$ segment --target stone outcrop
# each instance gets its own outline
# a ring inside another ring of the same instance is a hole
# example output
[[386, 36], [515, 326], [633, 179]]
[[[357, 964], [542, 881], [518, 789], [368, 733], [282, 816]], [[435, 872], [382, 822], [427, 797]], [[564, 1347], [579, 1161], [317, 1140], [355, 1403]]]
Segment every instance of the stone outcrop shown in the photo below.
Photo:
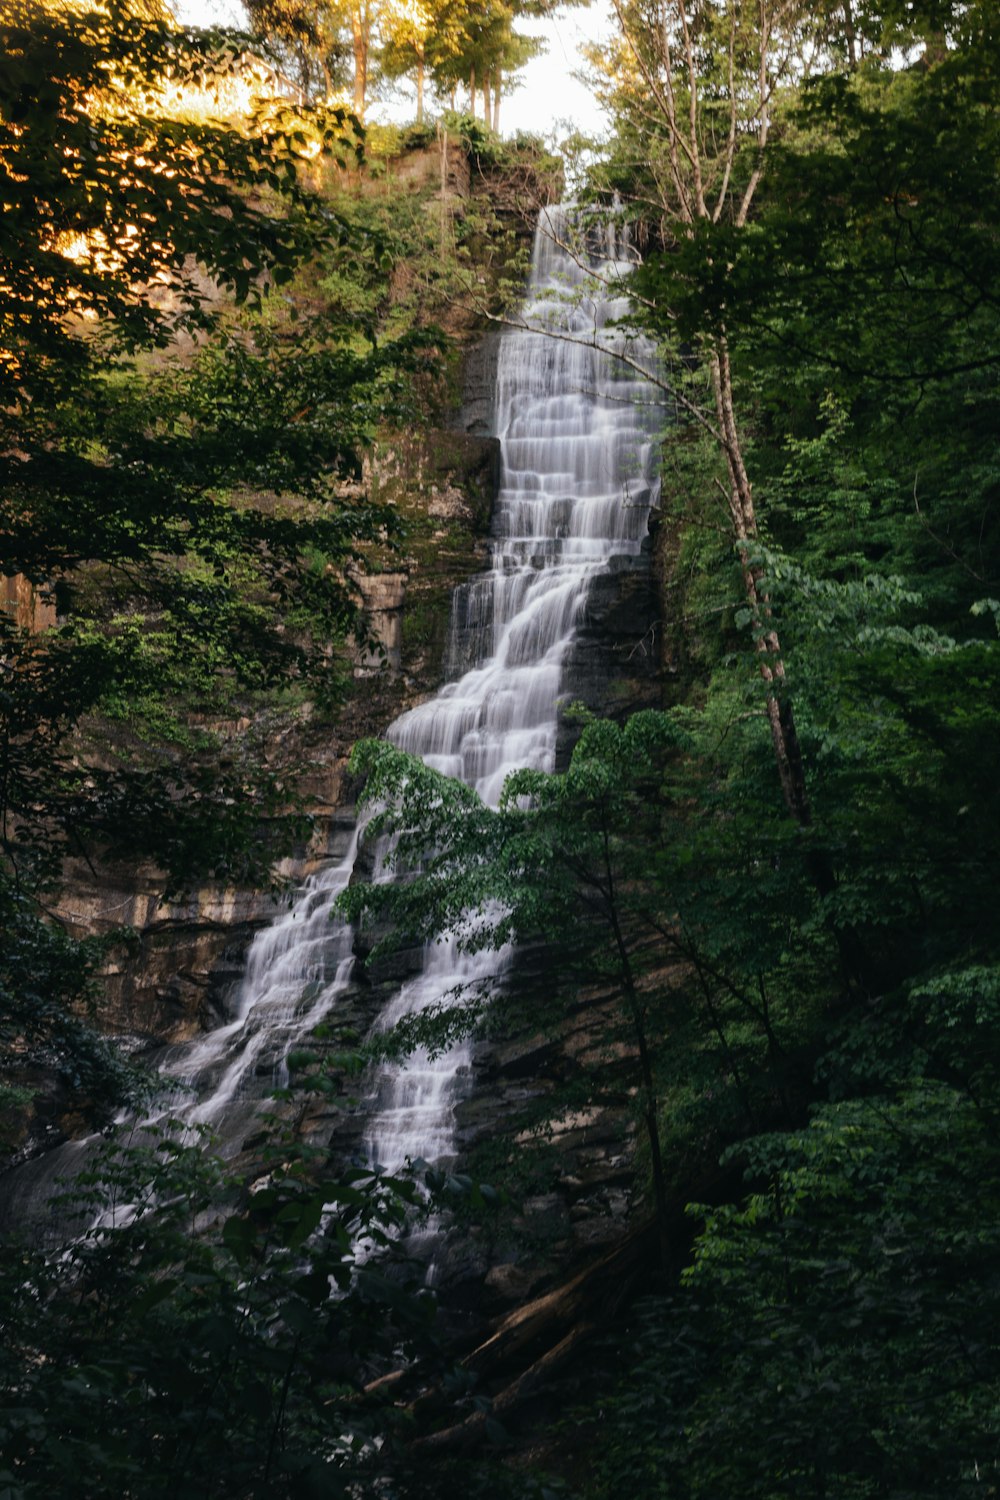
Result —
[[[564, 666], [563, 699], [567, 705], [579, 700], [598, 716], [620, 720], [644, 708], [660, 706], [661, 698], [660, 619], [658, 589], [654, 571], [652, 546], [647, 541], [638, 557], [617, 557], [610, 568], [591, 582], [582, 620]], [[564, 769], [580, 732], [574, 722], [563, 718], [556, 750], [557, 769]]]
[[463, 402], [458, 419], [458, 426], [468, 434], [481, 436], [492, 433], [494, 429], [493, 415], [495, 399], [497, 367], [501, 334], [498, 328], [486, 333], [467, 350], [463, 365]]
[[36, 633], [54, 626], [57, 621], [55, 606], [51, 597], [39, 589], [23, 574], [6, 575], [0, 574], [0, 609], [11, 616], [16, 626], [20, 629]]

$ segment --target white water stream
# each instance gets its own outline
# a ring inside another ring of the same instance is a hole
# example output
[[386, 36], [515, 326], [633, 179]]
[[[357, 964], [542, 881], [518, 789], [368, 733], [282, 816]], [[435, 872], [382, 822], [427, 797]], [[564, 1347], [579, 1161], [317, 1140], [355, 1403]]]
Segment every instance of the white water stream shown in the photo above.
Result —
[[[627, 336], [613, 325], [629, 305], [617, 292], [629, 268], [627, 246], [620, 249], [613, 232], [584, 252], [567, 250], [573, 224], [566, 208], [543, 210], [536, 233], [523, 322], [549, 331], [507, 330], [500, 341], [494, 424], [501, 443], [501, 474], [490, 571], [467, 587], [466, 623], [491, 642], [487, 658], [392, 725], [387, 737], [435, 768], [472, 784], [487, 803], [496, 805], [506, 775], [518, 768], [553, 769], [562, 665], [594, 576], [613, 556], [638, 552], [645, 532], [655, 469], [655, 435], [659, 414], [647, 386], [612, 356]], [[331, 903], [351, 878], [359, 841], [356, 829], [343, 858], [309, 880], [289, 910], [254, 939], [234, 1020], [189, 1048], [170, 1071], [197, 1090], [200, 1102], [184, 1113], [194, 1122], [210, 1124], [225, 1137], [262, 1061], [285, 1056], [325, 1018], [349, 983], [353, 964], [351, 929], [329, 917]], [[365, 1155], [391, 1170], [413, 1157], [442, 1162], [453, 1152], [453, 1107], [470, 1062], [467, 1043], [431, 1060], [421, 1049], [401, 1064], [381, 1067], [364, 1137]], [[404, 983], [379, 1022], [384, 1027], [444, 1000], [454, 988], [497, 972], [509, 959], [504, 953], [461, 954], [453, 941], [428, 946], [420, 974]]]
[[[441, 771], [473, 784], [486, 803], [496, 805], [506, 774], [517, 768], [553, 769], [563, 663], [586, 602], [589, 582], [615, 556], [637, 553], [645, 535], [656, 470], [655, 436], [661, 415], [648, 386], [613, 356], [626, 346], [644, 360], [652, 356], [645, 344], [613, 325], [628, 309], [619, 286], [629, 267], [628, 245], [619, 245], [613, 232], [576, 254], [564, 248], [573, 231], [570, 209], [543, 209], [535, 240], [523, 322], [549, 331], [508, 330], [500, 340], [495, 411], [502, 465], [490, 570], [466, 587], [466, 623], [486, 642], [485, 659], [392, 725], [387, 737]], [[342, 857], [308, 880], [288, 910], [254, 939], [233, 1020], [196, 1043], [177, 1049], [165, 1072], [196, 1091], [197, 1103], [174, 1103], [172, 1114], [212, 1126], [232, 1149], [242, 1141], [274, 1067], [324, 1019], [351, 980], [352, 931], [344, 922], [329, 920], [332, 901], [351, 879], [358, 845], [356, 829]], [[470, 1062], [466, 1044], [432, 1061], [420, 1050], [401, 1065], [381, 1068], [370, 1107], [364, 1148], [371, 1159], [392, 1170], [411, 1157], [439, 1163], [453, 1155], [453, 1110]], [[444, 999], [456, 986], [499, 971], [508, 955], [463, 955], [449, 942], [427, 947], [420, 974], [404, 983], [382, 1019], [385, 1026]]]

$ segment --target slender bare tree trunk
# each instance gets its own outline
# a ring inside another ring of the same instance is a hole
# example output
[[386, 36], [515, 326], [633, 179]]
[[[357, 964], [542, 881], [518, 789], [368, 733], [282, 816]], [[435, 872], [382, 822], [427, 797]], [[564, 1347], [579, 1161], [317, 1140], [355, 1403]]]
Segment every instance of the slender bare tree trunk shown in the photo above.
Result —
[[788, 811], [800, 826], [807, 826], [811, 820], [805, 774], [790, 701], [782, 693], [785, 671], [781, 645], [771, 614], [770, 601], [751, 552], [758, 533], [751, 483], [745, 466], [739, 430], [736, 422], [728, 348], [723, 335], [719, 337], [709, 360], [718, 423], [730, 482], [729, 507], [733, 533], [740, 555], [744, 592], [752, 616], [755, 648], [758, 654], [760, 674], [767, 688], [766, 710], [782, 793]]
[[858, 62], [858, 52], [856, 28], [851, 0], [844, 0], [843, 10], [844, 14], [844, 32], [847, 45], [849, 67], [852, 71], [856, 69]]
[[502, 78], [502, 69], [498, 66], [494, 72], [493, 85], [493, 116], [492, 125], [495, 132], [499, 133], [500, 127], [500, 113]]
[[351, 27], [354, 62], [354, 92], [353, 96], [354, 110], [359, 119], [364, 119], [367, 85], [368, 45], [369, 41], [367, 19], [361, 5], [355, 4], [351, 8]]
[[[690, 0], [668, 0], [669, 20], [656, 35], [653, 52], [634, 32], [620, 0], [613, 0], [621, 28], [658, 113], [667, 144], [667, 169], [662, 184], [663, 206], [679, 231], [692, 235], [698, 222], [717, 222], [727, 213], [738, 227], [746, 223], [763, 170], [770, 129], [771, 98], [783, 63], [774, 57], [776, 22], [784, 0], [758, 0], [756, 73], [752, 100], [748, 90], [749, 78], [737, 78], [738, 18], [731, 10], [725, 59], [728, 114], [724, 130], [714, 126], [707, 138], [702, 112], [699, 42]], [[753, 619], [760, 674], [766, 686], [766, 709], [782, 793], [790, 815], [802, 826], [810, 822], [809, 801], [791, 705], [782, 690], [785, 678], [782, 650], [759, 567], [751, 559], [758, 532], [754, 502], [735, 411], [728, 345], [724, 330], [709, 340], [708, 353], [718, 436], [728, 469], [731, 530], [740, 553], [744, 591]], [[733, 167], [740, 141], [745, 139], [752, 125], [755, 153], [742, 193], [732, 193]]]
[[608, 911], [619, 959], [621, 982], [638, 1051], [642, 1083], [641, 1106], [650, 1153], [651, 1171], [662, 1261], [665, 1271], [670, 1266], [671, 1254], [666, 1179], [659, 1128], [659, 1101], [649, 1044], [645, 1013], [635, 980], [628, 945], [621, 925], [616, 882], [612, 863], [608, 831], [605, 826], [603, 837], [603, 849], [608, 902]]
[[440, 240], [440, 252], [443, 263], [446, 257], [448, 240], [447, 234], [448, 220], [448, 132], [439, 122], [437, 129], [440, 148], [440, 218], [439, 222]]
[[490, 81], [488, 72], [483, 77], [482, 85], [483, 111], [484, 124], [490, 126], [491, 116]]
[[[624, 40], [645, 89], [647, 117], [655, 115], [654, 133], [664, 147], [652, 169], [664, 239], [691, 237], [724, 218], [738, 229], [747, 223], [763, 173], [770, 134], [772, 99], [781, 81], [794, 72], [794, 23], [784, 36], [780, 28], [794, 19], [793, 0], [756, 0], [755, 58], [747, 58], [745, 16], [733, 3], [728, 10], [729, 30], [718, 55], [720, 86], [714, 81], [708, 121], [701, 97], [703, 73], [702, 45], [693, 0], [660, 0], [660, 25], [638, 33], [623, 0], [612, 0]], [[762, 569], [753, 559], [758, 536], [756, 509], [736, 412], [728, 343], [724, 327], [706, 334], [699, 346], [711, 380], [713, 414], [686, 393], [623, 354], [619, 357], [669, 393], [679, 409], [689, 412], [714, 437], [724, 458], [729, 483], [726, 495], [733, 539], [740, 555], [743, 591], [750, 611], [759, 672], [765, 688], [765, 709], [782, 798], [791, 818], [802, 829], [812, 822], [804, 763], [789, 695], [782, 649]], [[834, 930], [848, 987], [869, 988], [870, 961], [854, 931], [836, 924]], [[804, 845], [806, 867], [817, 893], [826, 897], [836, 886], [835, 872], [827, 852]], [[663, 320], [675, 314], [669, 306], [656, 309]], [[747, 170], [735, 172], [737, 154]]]
[[470, 112], [473, 118], [476, 119], [476, 72], [474, 64], [470, 66], [469, 81]]
[[422, 45], [417, 49], [417, 66], [416, 75], [417, 97], [417, 123], [422, 125], [424, 118], [424, 98], [425, 72], [424, 51]]

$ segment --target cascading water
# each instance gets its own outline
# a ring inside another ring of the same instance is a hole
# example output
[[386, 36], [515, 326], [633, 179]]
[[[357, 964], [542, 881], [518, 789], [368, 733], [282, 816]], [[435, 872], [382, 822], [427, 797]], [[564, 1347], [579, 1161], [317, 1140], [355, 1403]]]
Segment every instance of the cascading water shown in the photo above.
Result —
[[[563, 663], [585, 604], [590, 580], [614, 555], [637, 554], [646, 530], [655, 472], [655, 436], [660, 416], [648, 385], [617, 359], [628, 336], [613, 324], [627, 313], [628, 300], [607, 290], [619, 290], [629, 267], [627, 244], [619, 247], [613, 231], [599, 250], [569, 247], [574, 234], [569, 208], [543, 209], [536, 233], [523, 329], [506, 331], [500, 343], [494, 420], [501, 445], [501, 485], [495, 517], [491, 570], [466, 588], [464, 623], [490, 644], [484, 661], [393, 724], [387, 737], [437, 770], [471, 784], [487, 804], [496, 805], [508, 773], [519, 768], [553, 770]], [[420, 1050], [403, 1065], [383, 1068], [365, 1139], [371, 1158], [393, 1167], [414, 1156], [438, 1161], [451, 1151], [453, 1106], [470, 1058], [467, 1044], [431, 1060]], [[386, 1028], [503, 969], [509, 953], [462, 954], [453, 939], [427, 948], [421, 974], [401, 989], [382, 1019]], [[652, 349], [630, 337], [632, 355], [652, 357]]]
[[[522, 327], [505, 332], [500, 342], [495, 411], [503, 467], [489, 571], [464, 588], [464, 624], [482, 644], [481, 661], [391, 726], [388, 738], [442, 772], [462, 778], [495, 806], [508, 772], [523, 767], [553, 769], [563, 662], [586, 603], [589, 581], [615, 557], [639, 552], [655, 483], [655, 435], [661, 415], [649, 388], [616, 354], [652, 358], [643, 341], [615, 326], [629, 306], [620, 288], [629, 268], [628, 248], [610, 229], [599, 244], [575, 235], [572, 210], [562, 206], [541, 211]], [[228, 1149], [237, 1149], [288, 1053], [320, 1023], [349, 984], [353, 962], [351, 928], [329, 918], [331, 903], [352, 877], [359, 834], [354, 828], [341, 857], [309, 879], [287, 912], [254, 939], [233, 1020], [196, 1043], [173, 1051], [163, 1071], [195, 1091], [195, 1103], [176, 1097], [169, 1113], [212, 1126]], [[411, 1156], [440, 1163], [453, 1155], [453, 1109], [470, 1060], [467, 1045], [432, 1060], [420, 1050], [402, 1064], [382, 1067], [369, 1106], [365, 1147], [372, 1160], [394, 1169]], [[451, 991], [504, 967], [508, 954], [465, 955], [449, 941], [427, 948], [420, 973], [403, 985], [381, 1019], [384, 1027], [446, 998]]]

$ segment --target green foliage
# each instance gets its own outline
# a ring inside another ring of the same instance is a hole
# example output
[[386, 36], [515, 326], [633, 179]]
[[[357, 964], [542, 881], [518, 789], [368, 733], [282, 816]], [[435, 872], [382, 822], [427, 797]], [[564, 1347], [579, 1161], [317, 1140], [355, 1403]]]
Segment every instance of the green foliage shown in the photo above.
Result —
[[[202, 328], [211, 320], [192, 262], [243, 301], [259, 301], [264, 280], [285, 281], [322, 229], [322, 206], [300, 181], [311, 143], [346, 160], [358, 144], [351, 118], [340, 109], [309, 116], [277, 102], [263, 105], [247, 131], [165, 112], [160, 96], [173, 81], [196, 84], [224, 78], [237, 68], [246, 39], [186, 31], [140, 15], [123, 0], [89, 11], [15, 2], [4, 11], [0, 81], [0, 158], [4, 165], [2, 280], [0, 393], [5, 408], [28, 392], [62, 388], [107, 351], [101, 342], [80, 336], [79, 316], [95, 319], [115, 348], [163, 344], [177, 328]], [[142, 291], [155, 282], [171, 295], [154, 300]], [[265, 191], [288, 206], [284, 214], [258, 196]]]
[[[995, 766], [1000, 655], [995, 637], [998, 510], [995, 216], [997, 53], [991, 14], [975, 5], [940, 14], [864, 7], [852, 47], [890, 38], [923, 51], [919, 67], [889, 67], [884, 57], [815, 80], [775, 102], [775, 146], [748, 219], [669, 220], [655, 173], [670, 174], [669, 131], [648, 151], [648, 90], [637, 95], [601, 182], [630, 194], [645, 257], [636, 279], [640, 320], [662, 340], [665, 378], [680, 399], [665, 449], [661, 554], [669, 569], [666, 620], [680, 665], [670, 713], [586, 728], [565, 776], [515, 775], [497, 811], [382, 745], [361, 749], [379, 827], [395, 834], [400, 885], [350, 891], [344, 909], [394, 926], [407, 943], [448, 931], [466, 948], [528, 944], [531, 957], [498, 994], [460, 994], [400, 1040], [443, 1046], [464, 1027], [558, 1034], [598, 990], [615, 1003], [592, 1028], [586, 1073], [545, 1104], [601, 1100], [626, 1079], [647, 1129], [649, 1175], [684, 1200], [711, 1192], [680, 1287], [624, 1330], [615, 1355], [625, 1376], [615, 1397], [600, 1393], [604, 1471], [584, 1492], [680, 1497], [909, 1497], [989, 1492], [996, 1484], [998, 1355], [991, 1329], [996, 1298], [997, 920], [991, 889], [1000, 822]], [[732, 363], [736, 419], [754, 493], [757, 535], [733, 551], [727, 508], [732, 475], [716, 438], [711, 358], [723, 346]], [[808, 812], [793, 822], [780, 795], [769, 715], [773, 706], [794, 713]], [[698, 34], [707, 119], [723, 78], [711, 34]], [[734, 157], [732, 186], [746, 185], [754, 153]], [[839, 17], [823, 45], [849, 50]], [[749, 569], [757, 600], [742, 603]]]
[[352, 575], [387, 538], [392, 519], [351, 487], [379, 422], [408, 420], [433, 339], [410, 326], [396, 338], [334, 306], [291, 329], [288, 303], [265, 294], [289, 282], [304, 260], [326, 250], [347, 260], [350, 231], [309, 184], [323, 158], [356, 161], [359, 134], [343, 109], [301, 110], [264, 100], [243, 123], [197, 118], [172, 101], [175, 87], [223, 82], [239, 71], [246, 38], [183, 31], [115, 2], [97, 11], [27, 4], [4, 10], [0, 80], [0, 141], [6, 229], [1, 257], [0, 515], [6, 576], [17, 575], [28, 607], [0, 613], [0, 880], [12, 954], [42, 949], [35, 983], [19, 997], [12, 980], [3, 1025], [5, 1067], [16, 1069], [54, 1060], [91, 1110], [96, 1070], [104, 1107], [126, 1076], [83, 1025], [87, 949], [74, 964], [62, 935], [39, 936], [68, 858], [119, 859], [158, 866], [167, 899], [208, 878], [258, 885], [304, 831], [291, 756], [268, 758], [255, 731], [229, 736], [221, 726], [306, 695], [327, 712], [344, 694], [348, 637], [366, 638]]
[[[637, 1308], [614, 1342], [621, 1383], [577, 1420], [602, 1420], [597, 1473], [580, 1486], [594, 1500], [626, 1491], [657, 1497], [842, 1497], [847, 1500], [992, 1493], [998, 1472], [996, 1300], [997, 918], [991, 895], [1000, 813], [995, 773], [999, 657], [994, 637], [998, 531], [996, 217], [997, 44], [991, 7], [861, 6], [810, 11], [823, 59], [815, 76], [774, 99], [764, 173], [745, 224], [729, 210], [686, 226], [669, 214], [669, 130], [650, 134], [648, 92], [619, 79], [620, 131], [598, 183], [621, 191], [643, 249], [637, 318], [661, 339], [665, 376], [681, 400], [665, 449], [661, 554], [668, 570], [665, 624], [671, 649], [673, 720], [688, 736], [664, 762], [663, 786], [675, 793], [656, 876], [673, 942], [683, 935], [694, 980], [742, 1005], [718, 1012], [729, 1049], [706, 1050], [689, 1018], [661, 1011], [668, 1043], [659, 1042], [662, 1139], [684, 1199], [701, 1198], [693, 1253], [676, 1289]], [[733, 553], [726, 539], [731, 475], [715, 438], [710, 359], [722, 346], [731, 361], [735, 416], [756, 507], [757, 539]], [[794, 715], [809, 814], [791, 827], [778, 794], [766, 713], [768, 696]], [[719, 92], [709, 29], [697, 59], [706, 121]], [[766, 688], [756, 644], [771, 626], [782, 646], [763, 659], [783, 675]], [[754, 571], [758, 603], [742, 604], [744, 565]], [[726, 1079], [743, 1107], [725, 1113]], [[738, 188], [754, 153], [732, 165]], [[718, 162], [705, 127], [707, 172]]]
[[450, 214], [442, 227], [442, 210], [429, 189], [409, 191], [388, 178], [385, 193], [360, 196], [344, 194], [334, 199], [344, 229], [335, 252], [325, 257], [318, 268], [318, 284], [333, 314], [378, 339], [400, 337], [418, 328], [426, 329], [428, 340], [435, 340], [439, 352], [448, 342], [436, 325], [447, 315], [449, 300], [459, 292], [456, 250]]
[[467, 113], [445, 113], [442, 122], [447, 130], [459, 139], [464, 150], [474, 165], [481, 169], [500, 165], [505, 158], [506, 150], [504, 143], [488, 124]]
[[503, 138], [487, 124], [467, 113], [446, 111], [442, 117], [442, 125], [458, 139], [470, 162], [477, 171], [489, 177], [515, 172], [518, 167], [529, 168], [547, 185], [558, 181], [562, 174], [562, 161], [548, 150], [540, 136], [518, 131], [512, 138]]
[[[931, 70], [817, 79], [806, 92], [786, 151], [777, 153], [766, 208], [752, 230], [734, 238], [735, 263], [727, 287], [727, 306], [809, 360], [836, 369], [843, 388], [865, 381], [925, 381], [994, 363], [994, 318], [981, 313], [997, 275], [995, 234], [982, 198], [984, 184], [995, 174], [998, 147], [993, 100], [997, 85], [997, 47], [990, 26], [981, 22], [965, 45]], [[965, 348], [969, 326], [977, 330], [979, 349]]]
[[297, 0], [249, 0], [245, 10], [255, 34], [255, 44], [276, 62], [283, 76], [294, 81], [303, 97], [312, 100], [329, 98], [334, 88], [344, 86], [349, 80], [348, 58], [350, 49], [346, 34], [351, 16], [351, 7], [336, 0], [317, 0], [309, 5]]
[[[665, 448], [662, 542], [677, 670], [670, 711], [585, 726], [566, 774], [517, 773], [496, 809], [380, 741], [358, 748], [375, 833], [393, 832], [397, 882], [348, 888], [341, 911], [380, 926], [373, 956], [449, 932], [466, 951], [521, 945], [531, 956], [498, 986], [473, 986], [368, 1050], [440, 1049], [468, 1031], [559, 1035], [568, 1017], [587, 1028], [587, 1054], [511, 1132], [533, 1130], [540, 1152], [492, 1138], [490, 1173], [545, 1180], [546, 1112], [629, 1100], [646, 1133], [640, 1160], [671, 1242], [675, 1289], [638, 1310], [616, 1346], [617, 1389], [601, 1391], [603, 1456], [582, 1487], [590, 1495], [882, 1500], [996, 1490], [997, 1316], [998, 928], [992, 884], [1000, 832], [997, 601], [997, 38], [986, 6], [863, 6], [792, 16], [788, 41], [837, 66], [775, 96], [766, 170], [745, 224], [731, 209], [677, 231], [660, 217], [670, 139], [648, 133], [648, 91], [632, 92], [600, 188], [624, 191], [645, 257], [634, 286], [679, 401]], [[323, 648], [353, 626], [346, 567], [381, 540], [382, 517], [338, 492], [385, 411], [405, 416], [428, 334], [422, 288], [447, 296], [454, 241], [421, 200], [341, 202], [318, 282], [331, 311], [293, 350], [281, 320], [237, 324], [182, 370], [142, 379], [59, 319], [25, 324], [24, 385], [3, 526], [21, 570], [72, 608], [47, 637], [6, 630], [8, 794], [4, 1037], [12, 1055], [56, 1063], [93, 1107], [124, 1085], [75, 1021], [99, 950], [74, 948], [39, 919], [38, 897], [76, 843], [155, 854], [176, 891], [194, 869], [245, 879], [254, 867], [253, 823], [287, 805], [287, 777], [244, 764], [150, 763], [148, 745], [109, 768], [80, 756], [78, 735], [99, 710], [152, 723], [192, 690], [206, 706], [294, 688], [334, 698], [338, 666]], [[164, 1142], [151, 1164], [120, 1158], [122, 1201], [143, 1201], [136, 1216], [77, 1242], [63, 1271], [25, 1251], [8, 1274], [6, 1480], [13, 1495], [67, 1492], [85, 1471], [96, 1494], [217, 1493], [497, 1493], [492, 1476], [397, 1463], [390, 1420], [356, 1390], [398, 1341], [420, 1338], [422, 1312], [395, 1284], [350, 1258], [358, 1231], [388, 1240], [412, 1189], [360, 1175], [332, 1188], [287, 1141], [249, 1198], [184, 1146]], [[735, 552], [728, 535], [726, 458], [711, 437], [711, 351], [732, 356], [735, 409], [757, 508], [758, 535]], [[794, 709], [809, 816], [790, 820], [778, 786], [768, 714], [773, 704]], [[723, 7], [701, 13], [703, 139], [724, 140]], [[98, 279], [80, 291], [118, 316], [117, 350], [162, 339], [163, 317]], [[285, 217], [257, 226], [266, 259], [298, 246], [315, 208], [296, 187]], [[436, 1185], [501, 1235], [503, 1214], [471, 1174]], [[511, 169], [511, 149], [470, 119], [455, 124], [480, 167]], [[228, 266], [230, 227], [202, 260], [241, 296], [254, 295], [246, 266]], [[759, 642], [773, 624], [782, 642], [778, 682], [761, 682]], [[726, 191], [745, 188], [756, 160], [747, 125]], [[751, 80], [755, 22], [745, 14], [734, 65]], [[250, 185], [276, 192], [294, 173], [272, 165]], [[188, 1241], [189, 1216], [205, 1211], [220, 1233]], [[197, 326], [205, 313], [180, 282], [181, 320]], [[470, 214], [457, 237], [474, 254], [486, 236]], [[311, 1052], [301, 1061], [318, 1095], [331, 1092]], [[22, 151], [20, 125], [7, 116], [6, 152]], [[680, 1231], [680, 1203], [706, 1199]], [[749, 568], [757, 602], [740, 603]]]
[[[801, 1038], [808, 1016], [789, 1010], [796, 983], [812, 981], [831, 958], [796, 836], [775, 819], [762, 840], [756, 808], [737, 814], [719, 795], [715, 723], [647, 711], [621, 725], [587, 722], [564, 776], [525, 771], [509, 777], [498, 810], [487, 809], [470, 789], [438, 774], [381, 741], [358, 746], [352, 764], [367, 776], [371, 834], [393, 832], [393, 861], [406, 880], [349, 887], [338, 903], [346, 915], [380, 924], [374, 959], [396, 943], [409, 946], [448, 932], [466, 952], [518, 943], [534, 952], [534, 982], [522, 972], [494, 987], [479, 982], [404, 1026], [394, 1045], [443, 1048], [464, 1032], [483, 1028], [494, 1036], [526, 1029], [557, 1034], [583, 988], [601, 998], [590, 1024], [591, 1053], [608, 1061], [590, 1073], [577, 1069], [544, 1105], [548, 1116], [614, 1097], [630, 1085], [649, 1145], [659, 1211], [664, 1212], [667, 1177], [690, 1165], [683, 1136], [698, 1136], [702, 1153], [749, 1126], [782, 1090], [788, 1051]], [[753, 746], [755, 791], [768, 785], [765, 738], [756, 715], [751, 738], [733, 735], [725, 749], [738, 765]], [[677, 1148], [669, 1164], [661, 1164], [663, 1131]], [[802, 933], [811, 921], [818, 931], [804, 949]], [[671, 1114], [661, 1117], [662, 1099], [671, 1100]], [[511, 1121], [512, 1134], [529, 1122]]]
[[[361, 628], [356, 598], [343, 573], [365, 543], [381, 539], [386, 517], [363, 501], [338, 497], [335, 479], [371, 438], [375, 417], [402, 403], [406, 366], [419, 358], [419, 339], [358, 355], [318, 330], [295, 351], [264, 329], [210, 347], [189, 368], [87, 385], [85, 402], [66, 402], [22, 424], [23, 458], [3, 500], [10, 566], [54, 593], [66, 618], [57, 628], [37, 636], [3, 622], [7, 679], [4, 799], [8, 854], [20, 870], [43, 857], [54, 872], [69, 839], [77, 848], [95, 836], [109, 847], [154, 858], [166, 871], [168, 891], [178, 891], [195, 873], [250, 875], [256, 821], [290, 800], [285, 768], [255, 773], [246, 754], [231, 772], [198, 756], [184, 762], [153, 747], [136, 759], [83, 763], [73, 729], [96, 710], [141, 715], [142, 706], [185, 701], [218, 713], [228, 698], [299, 683], [321, 702], [336, 700], [343, 687], [343, 661], [328, 648]], [[233, 862], [230, 829], [251, 860], [244, 872]], [[198, 855], [183, 828], [189, 816], [205, 853]], [[218, 855], [212, 854], [212, 828], [219, 834]]]
[[494, 87], [499, 87], [502, 79], [519, 69], [543, 48], [540, 39], [515, 30], [515, 23], [524, 16], [542, 12], [548, 5], [537, 3], [511, 3], [507, 0], [485, 0], [477, 5], [465, 0], [437, 0], [426, 42], [426, 54], [435, 84], [444, 93], [455, 90], [456, 86], [492, 81]]
[[[1000, 1457], [995, 1417], [1000, 1355], [992, 1330], [996, 1284], [996, 1208], [989, 1186], [996, 1149], [995, 1120], [959, 1086], [919, 1077], [897, 1092], [822, 1107], [805, 1130], [748, 1143], [748, 1179], [759, 1186], [742, 1206], [709, 1211], [680, 1293], [648, 1308], [635, 1330], [638, 1359], [628, 1384], [611, 1402], [607, 1478], [587, 1492], [595, 1496], [618, 1493], [623, 1481], [652, 1496], [692, 1497], [734, 1492], [754, 1497], [970, 1495], [990, 1490]], [[928, 1038], [937, 1030], [934, 1016], [925, 1025]]]
[[112, 1143], [77, 1181], [62, 1210], [92, 1224], [54, 1256], [8, 1241], [3, 1254], [0, 1479], [10, 1500], [77, 1495], [92, 1497], [352, 1495], [383, 1494], [397, 1461], [395, 1441], [407, 1422], [387, 1393], [365, 1391], [365, 1380], [387, 1360], [431, 1349], [432, 1300], [409, 1284], [394, 1238], [417, 1191], [412, 1181], [352, 1169], [333, 1182], [321, 1174], [323, 1156], [278, 1133], [273, 1135], [256, 1181], [244, 1186], [197, 1139], [167, 1122], [144, 1130], [141, 1140]]
[[15, 1111], [30, 1101], [33, 1090], [8, 1083], [5, 1075], [37, 1077], [40, 1070], [56, 1077], [93, 1126], [106, 1124], [109, 1110], [123, 1098], [142, 1099], [149, 1084], [143, 1073], [131, 1066], [111, 1040], [100, 1036], [87, 1024], [88, 1011], [92, 1013], [96, 1002], [95, 974], [111, 940], [78, 942], [40, 918], [33, 902], [11, 883], [0, 883], [0, 927], [4, 931], [0, 968], [0, 1109]]

